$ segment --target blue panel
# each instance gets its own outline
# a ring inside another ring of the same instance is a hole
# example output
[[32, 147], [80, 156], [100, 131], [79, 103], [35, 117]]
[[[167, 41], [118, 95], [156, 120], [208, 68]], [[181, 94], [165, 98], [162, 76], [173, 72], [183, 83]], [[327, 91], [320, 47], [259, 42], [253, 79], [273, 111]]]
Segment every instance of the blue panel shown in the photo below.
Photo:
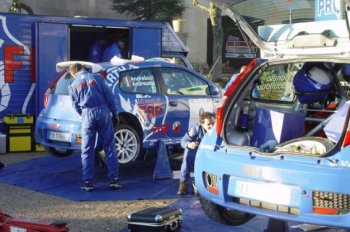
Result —
[[63, 24], [43, 23], [37, 23], [36, 44], [36, 55], [37, 59], [36, 66], [36, 78], [37, 82], [36, 91], [36, 115], [38, 115], [43, 107], [43, 100], [44, 94], [50, 84], [55, 78], [59, 74], [57, 74], [55, 66], [57, 62], [66, 61], [68, 56], [68, 34], [67, 25]]
[[132, 54], [144, 57], [146, 59], [154, 57], [160, 57], [161, 55], [161, 29], [159, 28], [153, 28], [155, 29], [147, 28], [133, 28], [132, 31], [133, 41]]
[[291, 112], [279, 110], [279, 111], [259, 107], [256, 111], [256, 115], [254, 125], [254, 129], [253, 134], [251, 140], [251, 146], [259, 147], [266, 142], [270, 140], [274, 140], [280, 143], [284, 142], [291, 139], [302, 137], [304, 133], [304, 126], [305, 116], [303, 112], [299, 112], [291, 111]]
[[10, 15], [0, 15], [0, 132], [5, 133], [5, 125], [3, 122], [3, 116], [12, 113], [27, 113], [32, 114], [34, 110], [34, 99], [32, 90], [35, 86], [31, 70], [32, 64], [32, 46], [30, 21], [26, 21], [21, 18]]

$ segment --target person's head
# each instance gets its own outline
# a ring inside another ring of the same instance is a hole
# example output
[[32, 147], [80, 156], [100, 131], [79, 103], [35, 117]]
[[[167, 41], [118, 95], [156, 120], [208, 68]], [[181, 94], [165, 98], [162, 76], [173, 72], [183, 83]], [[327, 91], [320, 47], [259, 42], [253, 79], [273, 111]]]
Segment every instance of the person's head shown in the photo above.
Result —
[[120, 48], [120, 49], [124, 50], [126, 47], [126, 43], [124, 41], [120, 40], [119, 39], [118, 44]]
[[81, 64], [77, 63], [74, 64], [69, 67], [69, 71], [71, 75], [71, 76], [75, 78], [76, 77], [76, 73], [83, 69], [83, 66]]
[[215, 121], [214, 115], [212, 113], [208, 112], [203, 112], [200, 116], [200, 120], [199, 120], [201, 125], [205, 131], [206, 131], [210, 130], [213, 126]]

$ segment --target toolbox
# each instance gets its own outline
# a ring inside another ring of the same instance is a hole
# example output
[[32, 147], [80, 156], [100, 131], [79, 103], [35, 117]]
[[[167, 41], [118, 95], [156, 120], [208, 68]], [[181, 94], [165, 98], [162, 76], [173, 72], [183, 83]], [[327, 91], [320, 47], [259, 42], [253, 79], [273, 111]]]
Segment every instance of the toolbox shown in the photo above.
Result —
[[152, 207], [140, 211], [128, 214], [128, 229], [132, 232], [157, 232], [174, 231], [178, 230], [181, 226], [183, 220], [182, 215], [182, 210], [178, 208], [168, 207], [162, 207], [160, 208]]
[[40, 152], [46, 151], [45, 150], [45, 149], [41, 144], [37, 143], [34, 141], [33, 147], [34, 145], [33, 151]]
[[6, 152], [6, 135], [1, 133], [0, 134], [0, 154], [5, 154]]
[[33, 116], [25, 114], [9, 114], [4, 116], [4, 121], [7, 125], [7, 136], [6, 140], [7, 144], [7, 152], [27, 152], [32, 151], [32, 128], [34, 121]]

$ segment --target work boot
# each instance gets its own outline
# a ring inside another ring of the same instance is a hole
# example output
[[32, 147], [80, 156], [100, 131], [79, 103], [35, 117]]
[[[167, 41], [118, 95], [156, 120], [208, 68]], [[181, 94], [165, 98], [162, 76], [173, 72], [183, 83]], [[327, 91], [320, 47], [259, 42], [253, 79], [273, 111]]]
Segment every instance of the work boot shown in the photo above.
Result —
[[188, 185], [186, 181], [181, 181], [183, 182], [180, 182], [179, 188], [177, 192], [178, 195], [186, 195], [187, 193], [187, 187]]
[[86, 181], [82, 183], [81, 188], [82, 190], [87, 191], [92, 191], [93, 190], [93, 186], [91, 182], [87, 181]]
[[119, 189], [123, 186], [122, 185], [119, 180], [120, 179], [114, 179], [110, 182], [109, 187], [112, 189]]

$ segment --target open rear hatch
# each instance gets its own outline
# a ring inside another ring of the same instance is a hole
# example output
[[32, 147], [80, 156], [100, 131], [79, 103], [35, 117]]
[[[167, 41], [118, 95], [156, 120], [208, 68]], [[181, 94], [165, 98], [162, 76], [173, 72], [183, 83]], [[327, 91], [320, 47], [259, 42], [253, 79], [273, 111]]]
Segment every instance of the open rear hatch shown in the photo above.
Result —
[[[349, 39], [348, 9], [346, 5], [345, 1], [296, 0], [287, 1], [280, 0], [213, 0], [212, 2], [221, 8], [246, 34], [256, 46], [260, 48], [260, 57], [264, 58], [283, 57], [309, 56], [311, 55], [318, 56], [323, 55], [337, 57], [348, 56], [350, 52]], [[249, 22], [244, 20], [249, 18]]]

